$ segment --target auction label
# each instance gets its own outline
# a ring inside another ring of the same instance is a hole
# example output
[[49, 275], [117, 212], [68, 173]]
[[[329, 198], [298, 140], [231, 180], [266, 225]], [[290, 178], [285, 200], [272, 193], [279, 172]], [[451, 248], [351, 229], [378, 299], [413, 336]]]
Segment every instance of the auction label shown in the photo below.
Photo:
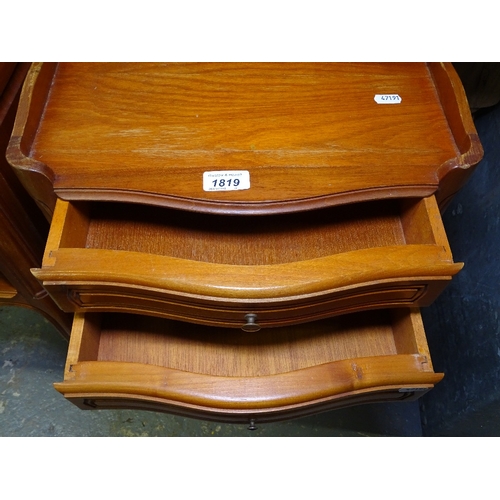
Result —
[[378, 94], [374, 96], [374, 99], [377, 104], [399, 104], [402, 102], [402, 98], [397, 94]]
[[230, 170], [226, 171], [211, 171], [203, 173], [203, 191], [224, 191], [243, 190], [250, 189], [250, 176], [249, 171], [243, 170]]

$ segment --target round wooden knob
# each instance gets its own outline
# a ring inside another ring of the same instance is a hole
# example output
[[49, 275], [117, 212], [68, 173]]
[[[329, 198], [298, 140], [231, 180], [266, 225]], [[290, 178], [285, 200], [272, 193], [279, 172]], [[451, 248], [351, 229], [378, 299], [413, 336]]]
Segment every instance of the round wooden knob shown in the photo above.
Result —
[[244, 316], [244, 321], [245, 319], [246, 323], [242, 325], [241, 329], [244, 331], [249, 332], [255, 332], [260, 330], [262, 328], [256, 322], [257, 318], [257, 314], [248, 314]]

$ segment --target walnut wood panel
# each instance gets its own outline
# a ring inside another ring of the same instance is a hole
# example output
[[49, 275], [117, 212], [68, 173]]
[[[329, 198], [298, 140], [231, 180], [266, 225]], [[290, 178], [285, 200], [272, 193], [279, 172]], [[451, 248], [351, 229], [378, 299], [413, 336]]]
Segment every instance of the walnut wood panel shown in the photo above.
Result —
[[12, 62], [0, 62], [0, 95], [2, 94], [12, 76], [16, 69], [18, 63]]
[[[50, 217], [55, 204], [55, 194], [64, 199], [132, 201], [198, 211], [245, 214], [296, 211], [366, 199], [430, 195], [439, 188], [439, 200], [449, 197], [480, 159], [482, 152], [460, 82], [451, 65], [414, 63], [310, 64], [148, 64], [63, 63], [34, 65], [26, 83], [8, 157], [30, 192]], [[203, 192], [201, 175], [208, 170], [249, 170], [252, 187], [246, 191]], [[374, 100], [374, 94], [395, 94], [402, 96], [400, 105], [379, 105]]]
[[[350, 287], [322, 296], [318, 294], [309, 297], [283, 301], [273, 304], [269, 300], [260, 303], [246, 299], [235, 301], [221, 301], [219, 307], [206, 305], [201, 301], [186, 298], [184, 303], [175, 295], [171, 296], [163, 291], [142, 288], [132, 291], [115, 286], [100, 287], [95, 285], [87, 286], [71, 284], [71, 292], [58, 298], [58, 291], [53, 292], [54, 299], [61, 304], [72, 303], [71, 309], [82, 311], [124, 311], [157, 316], [207, 325], [230, 327], [244, 327], [246, 314], [255, 314], [259, 327], [270, 327], [296, 324], [351, 312], [388, 307], [407, 307], [417, 303], [426, 303], [434, 298], [433, 294], [442, 289], [442, 279], [439, 286], [429, 287], [430, 277], [421, 283], [410, 283], [394, 280], [380, 281], [373, 285], [359, 286], [353, 291]], [[49, 283], [48, 290], [52, 288]]]
[[31, 274], [30, 269], [41, 264], [49, 226], [39, 209], [27, 193], [5, 158], [5, 153], [12, 129], [22, 84], [29, 68], [29, 63], [0, 63], [0, 102], [0, 272], [0, 304], [28, 307], [39, 312], [52, 322], [64, 336], [69, 337], [71, 325], [71, 316], [62, 312], [55, 304], [41, 285]]
[[64, 311], [132, 311], [206, 324], [218, 324], [229, 327], [242, 326], [245, 314], [257, 314], [260, 327], [292, 324], [363, 309], [399, 306], [428, 305], [462, 266], [453, 262], [435, 199], [423, 200], [386, 200], [330, 208], [299, 214], [233, 217], [210, 214], [187, 213], [163, 208], [118, 204], [72, 204], [59, 200], [52, 223], [42, 267], [32, 271]]
[[0, 299], [10, 299], [16, 296], [17, 292], [17, 291], [0, 272]]
[[340, 399], [357, 397], [363, 400], [363, 395], [372, 398], [374, 392], [398, 391], [402, 399], [407, 391], [412, 393], [430, 388], [443, 377], [433, 372], [419, 310], [378, 311], [311, 323], [297, 327], [281, 328], [249, 334], [236, 330], [202, 327], [150, 317], [109, 314], [76, 314], [68, 354], [64, 382], [55, 385], [56, 389], [69, 398], [89, 399], [98, 408], [100, 398], [120, 404], [127, 398], [160, 409], [164, 405], [193, 413], [204, 418], [208, 414], [224, 419], [279, 412], [281, 417], [288, 417], [304, 408], [333, 403], [338, 405]]

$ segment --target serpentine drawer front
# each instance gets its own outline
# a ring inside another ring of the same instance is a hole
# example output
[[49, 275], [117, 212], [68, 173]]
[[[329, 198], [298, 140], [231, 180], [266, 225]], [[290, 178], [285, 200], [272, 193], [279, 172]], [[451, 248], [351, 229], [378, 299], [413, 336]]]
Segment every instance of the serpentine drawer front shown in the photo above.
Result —
[[[133, 311], [203, 324], [252, 329], [298, 323], [370, 308], [425, 305], [430, 303], [462, 265], [454, 264], [434, 196], [426, 199], [384, 200], [335, 207], [298, 214], [259, 216], [230, 216], [190, 213], [158, 207], [103, 203], [73, 203], [58, 201], [53, 219], [42, 268], [32, 271], [64, 311]], [[253, 322], [247, 323], [247, 315], [252, 315]]]
[[284, 327], [252, 333], [213, 327], [202, 327], [174, 321], [137, 315], [117, 314], [76, 314], [72, 332], [63, 382], [55, 384], [56, 389], [82, 409], [108, 408], [134, 408], [168, 412], [220, 421], [257, 423], [305, 415], [319, 411], [360, 403], [403, 400], [420, 397], [444, 376], [433, 371], [419, 310], [399, 309], [359, 313], [293, 327]]

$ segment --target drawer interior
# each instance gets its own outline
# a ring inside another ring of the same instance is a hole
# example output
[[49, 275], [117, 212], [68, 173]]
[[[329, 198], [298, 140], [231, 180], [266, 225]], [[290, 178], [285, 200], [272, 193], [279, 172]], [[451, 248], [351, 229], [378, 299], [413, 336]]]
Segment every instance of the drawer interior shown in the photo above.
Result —
[[72, 344], [67, 366], [84, 361], [139, 363], [206, 375], [232, 377], [257, 377], [285, 373], [342, 360], [378, 356], [394, 356], [402, 354], [417, 354], [427, 356], [430, 367], [430, 359], [419, 312], [409, 313], [405, 310], [381, 310], [338, 317], [297, 326], [276, 328], [248, 334], [237, 329], [195, 326], [185, 323], [146, 316], [123, 314], [86, 314], [85, 319], [76, 325], [72, 335]]
[[133, 204], [98, 202], [87, 204], [70, 204], [59, 240], [59, 248], [83, 248], [117, 250], [159, 255], [195, 261], [235, 265], [270, 265], [308, 260], [362, 249], [411, 244], [438, 245], [448, 247], [435, 202], [432, 198], [428, 200], [379, 200], [300, 213], [260, 216], [233, 216], [188, 212], [165, 208]]
[[419, 309], [373, 311], [248, 334], [234, 329], [195, 326], [165, 319], [136, 315], [109, 313], [76, 313], [63, 382], [54, 384], [56, 389], [82, 409], [101, 408], [137, 408], [178, 413], [191, 416], [232, 421], [254, 417], [277, 420], [330, 408], [375, 401], [384, 401], [417, 397], [434, 386], [444, 376], [433, 371]]

